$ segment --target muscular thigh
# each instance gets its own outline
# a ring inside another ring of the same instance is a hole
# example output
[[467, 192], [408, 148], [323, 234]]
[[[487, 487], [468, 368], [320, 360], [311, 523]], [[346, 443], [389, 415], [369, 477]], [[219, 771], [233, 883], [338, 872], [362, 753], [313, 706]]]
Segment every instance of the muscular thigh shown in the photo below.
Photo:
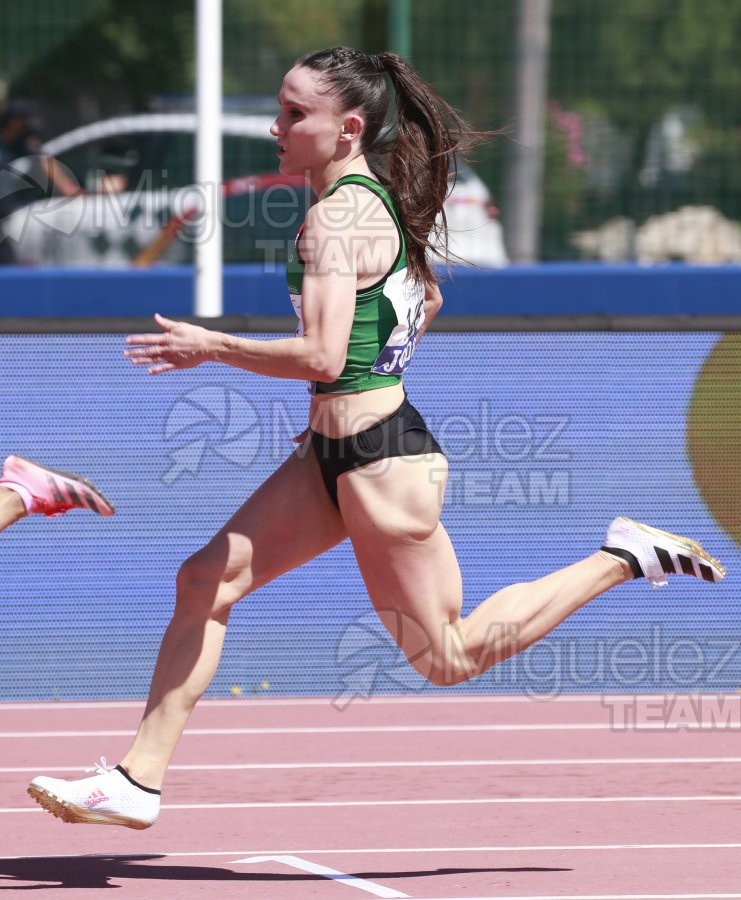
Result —
[[343, 474], [338, 480], [338, 500], [348, 531], [366, 528], [379, 537], [418, 540], [433, 532], [438, 522], [444, 499], [448, 469], [447, 461], [441, 453], [432, 453], [424, 455], [397, 457], [381, 460]]
[[210, 580], [218, 579], [222, 584], [222, 602], [232, 602], [283, 574], [314, 558], [342, 541], [347, 535], [341, 516], [327, 495], [314, 454], [309, 447], [298, 449], [261, 485], [195, 557], [193, 563], [198, 570], [206, 573]]
[[449, 637], [449, 625], [459, 620], [462, 600], [461, 576], [454, 550], [439, 517], [444, 492], [447, 469], [443, 456], [433, 455], [429, 457], [407, 457], [383, 461], [374, 473], [370, 465], [340, 478], [340, 503], [347, 530], [370, 598], [381, 620], [408, 657], [422, 672], [424, 659], [429, 662], [443, 651], [443, 644]]

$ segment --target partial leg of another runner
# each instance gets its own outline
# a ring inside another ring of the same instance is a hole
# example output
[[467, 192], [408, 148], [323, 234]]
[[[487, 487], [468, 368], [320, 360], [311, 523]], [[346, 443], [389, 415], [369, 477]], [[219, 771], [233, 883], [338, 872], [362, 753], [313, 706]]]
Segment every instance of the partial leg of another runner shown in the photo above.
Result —
[[0, 532], [29, 514], [42, 514], [48, 516], [56, 516], [76, 508], [90, 510], [104, 516], [114, 515], [114, 508], [95, 486], [80, 475], [46, 467], [19, 456], [11, 455], [4, 461], [0, 478]]

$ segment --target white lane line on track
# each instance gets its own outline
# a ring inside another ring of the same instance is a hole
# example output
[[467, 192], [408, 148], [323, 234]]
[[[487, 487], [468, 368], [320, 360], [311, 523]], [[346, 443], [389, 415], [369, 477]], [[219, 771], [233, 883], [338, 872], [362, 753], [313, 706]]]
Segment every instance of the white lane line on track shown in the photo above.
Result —
[[409, 895], [388, 887], [340, 871], [296, 856], [288, 855], [276, 855], [274, 856], [254, 856], [232, 861], [231, 865], [244, 864], [262, 864], [270, 862], [274, 862], [324, 877], [328, 879], [340, 881], [345, 885], [387, 900], [408, 900]]
[[[660, 796], [656, 795], [617, 797], [524, 797], [494, 798], [462, 798], [386, 800], [314, 801], [296, 801], [172, 804], [163, 804], [161, 810], [202, 810], [257, 809], [349, 808], [476, 805], [540, 805], [600, 803], [646, 803], [741, 802], [741, 794], [729, 795]], [[44, 812], [41, 808], [25, 807], [21, 808], [0, 808], [0, 813], [15, 813]]]
[[[704, 892], [699, 894], [615, 894], [605, 895], [589, 894], [589, 900], [739, 900], [741, 894]], [[564, 895], [508, 895], [489, 895], [485, 897], [474, 897], [446, 898], [446, 900], [503, 900], [508, 897], [512, 900], [564, 900]], [[419, 900], [439, 900], [439, 898], [419, 898]]]
[[[412, 768], [500, 767], [589, 766], [646, 765], [658, 764], [663, 766], [678, 765], [724, 765], [741, 763], [741, 757], [639, 757], [635, 758], [582, 758], [479, 760], [429, 760], [407, 761], [358, 761], [278, 763], [172, 764], [167, 771], [245, 771], [296, 770]], [[0, 767], [0, 774], [21, 774], [38, 773], [41, 768], [45, 773], [80, 773], [87, 767], [81, 763], [76, 765], [60, 766], [34, 766]]]
[[[601, 723], [530, 723], [526, 724], [438, 725], [318, 727], [274, 727], [214, 728], [186, 729], [184, 735], [196, 736], [307, 734], [415, 733], [448, 732], [546, 732], [569, 731], [658, 732], [701, 731], [741, 731], [741, 723], [711, 721], [686, 723], [668, 723], [656, 722], [618, 727], [609, 721]], [[132, 737], [134, 730], [105, 729], [100, 730], [0, 731], [0, 738], [15, 739], [113, 737]]]
[[[460, 704], [506, 704], [521, 703], [542, 705], [557, 703], [602, 703], [623, 700], [632, 702], [638, 697], [643, 700], [659, 699], [663, 701], [670, 697], [704, 697], [708, 695], [678, 694], [560, 694], [555, 696], [518, 694], [502, 695], [465, 695], [447, 693], [432, 695], [376, 696], [362, 701], [362, 708], [389, 705], [437, 705], [441, 703]], [[144, 709], [145, 700], [108, 701], [9, 701], [0, 703], [0, 711], [27, 710], [102, 709]], [[251, 707], [331, 706], [334, 696], [323, 697], [202, 699], [198, 704], [198, 708], [221, 707]], [[718, 694], [713, 696], [732, 696], [736, 695]]]
[[[699, 894], [615, 894], [605, 895], [589, 894], [589, 900], [739, 900], [741, 894], [703, 892]], [[507, 894], [505, 895], [489, 895], [485, 897], [462, 897], [458, 898], [448, 897], [444, 900], [503, 900], [507, 898], [511, 900], [564, 900], [565, 895], [517, 895]], [[440, 898], [418, 898], [418, 900], [440, 900]]]
[[[653, 844], [529, 845], [498, 846], [383, 848], [256, 849], [244, 850], [188, 851], [156, 852], [157, 858], [192, 858], [196, 857], [211, 858], [263, 855], [385, 855], [394, 854], [493, 853], [538, 852], [606, 852], [636, 850], [670, 850], [741, 850], [741, 843], [683, 843]], [[8, 860], [85, 859], [127, 860], [131, 858], [131, 854], [55, 854], [42, 855], [0, 856], [0, 861]], [[523, 900], [520, 896], [511, 900]]]

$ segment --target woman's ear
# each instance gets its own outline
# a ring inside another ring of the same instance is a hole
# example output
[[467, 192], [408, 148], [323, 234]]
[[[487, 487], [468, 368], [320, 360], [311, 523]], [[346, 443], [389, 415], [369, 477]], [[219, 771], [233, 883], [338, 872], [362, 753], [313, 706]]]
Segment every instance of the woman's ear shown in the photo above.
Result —
[[340, 139], [347, 142], [351, 142], [359, 138], [364, 127], [364, 120], [358, 113], [349, 113], [344, 117]]

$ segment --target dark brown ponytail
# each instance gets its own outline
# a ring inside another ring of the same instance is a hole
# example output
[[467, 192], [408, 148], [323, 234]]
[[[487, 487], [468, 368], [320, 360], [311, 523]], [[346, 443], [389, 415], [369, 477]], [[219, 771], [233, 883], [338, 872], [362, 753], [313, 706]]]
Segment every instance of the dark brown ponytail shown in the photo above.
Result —
[[[401, 57], [393, 53], [367, 54], [350, 48], [336, 47], [303, 56], [297, 63], [322, 73], [330, 91], [337, 96], [344, 110], [357, 107], [363, 110], [366, 119], [362, 148], [372, 169], [388, 185], [406, 234], [408, 265], [411, 276], [419, 281], [436, 282], [437, 278], [430, 264], [430, 252], [447, 259], [447, 225], [443, 205], [449, 191], [449, 176], [457, 173], [456, 156], [481, 141], [495, 136], [495, 132], [478, 132], [471, 128], [441, 96]], [[394, 90], [391, 98], [386, 79]]]

